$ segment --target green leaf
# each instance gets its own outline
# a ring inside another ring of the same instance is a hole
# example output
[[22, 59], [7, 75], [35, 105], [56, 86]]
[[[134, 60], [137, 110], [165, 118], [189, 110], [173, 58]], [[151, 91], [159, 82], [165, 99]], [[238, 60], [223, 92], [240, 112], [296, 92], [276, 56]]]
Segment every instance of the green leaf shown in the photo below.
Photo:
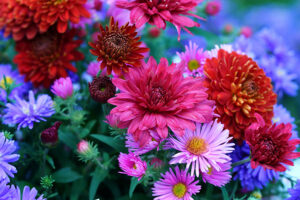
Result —
[[55, 165], [53, 160], [52, 157], [51, 157], [47, 155], [46, 158], [47, 161], [52, 168], [55, 169]]
[[133, 195], [133, 193], [135, 189], [139, 182], [137, 178], [136, 177], [132, 177], [131, 180], [129, 191], [129, 198], [131, 199]]
[[78, 200], [80, 196], [80, 194], [86, 193], [86, 191], [83, 191], [86, 189], [87, 183], [86, 179], [78, 179], [78, 180], [72, 183], [70, 198], [70, 200]]
[[125, 151], [124, 145], [122, 140], [118, 138], [115, 138], [103, 135], [96, 134], [92, 134], [91, 136], [96, 139], [110, 146], [116, 150], [116, 151], [121, 152]]
[[229, 196], [227, 191], [224, 185], [223, 187], [221, 187], [223, 198], [223, 200], [229, 200]]
[[108, 171], [103, 169], [99, 167], [97, 167], [95, 171], [93, 173], [91, 182], [89, 190], [89, 198], [90, 200], [94, 200], [94, 198], [96, 194], [98, 188], [101, 182], [105, 179], [108, 174]]
[[79, 140], [75, 135], [68, 130], [68, 127], [62, 126], [61, 127], [58, 132], [59, 140], [60, 141], [61, 141], [65, 144], [72, 149], [76, 149], [77, 144]]
[[82, 130], [79, 135], [80, 135], [80, 138], [84, 138], [85, 137], [89, 134], [91, 130], [94, 126], [96, 122], [96, 120], [93, 120], [89, 122], [88, 123], [84, 128], [83, 130], [82, 128]]
[[63, 168], [59, 170], [53, 174], [53, 177], [57, 183], [69, 183], [81, 178], [83, 177], [75, 171], [74, 172], [71, 168], [67, 167], [65, 168]]

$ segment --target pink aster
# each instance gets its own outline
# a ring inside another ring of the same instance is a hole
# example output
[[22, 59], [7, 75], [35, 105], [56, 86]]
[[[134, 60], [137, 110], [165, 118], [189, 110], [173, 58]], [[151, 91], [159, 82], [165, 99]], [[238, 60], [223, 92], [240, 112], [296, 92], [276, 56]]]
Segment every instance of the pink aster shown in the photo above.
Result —
[[113, 128], [125, 129], [127, 126], [127, 124], [125, 123], [120, 122], [119, 118], [118, 117], [118, 116], [111, 114], [110, 114], [106, 116], [106, 120], [104, 122], [108, 124]]
[[173, 148], [181, 152], [175, 154], [169, 164], [186, 163], [187, 170], [191, 165], [191, 176], [195, 173], [198, 178], [200, 172], [208, 173], [210, 167], [212, 167], [218, 171], [222, 170], [220, 164], [226, 163], [232, 159], [226, 154], [233, 152], [234, 143], [228, 142], [232, 139], [229, 135], [229, 131], [225, 129], [223, 124], [219, 123], [216, 120], [209, 123], [201, 124], [197, 123], [196, 125], [197, 127], [195, 131], [187, 130], [183, 136], [177, 136], [169, 139], [172, 144], [173, 144]]
[[197, 0], [166, 0], [162, 1], [158, 0], [116, 0], [116, 6], [126, 9], [130, 10], [130, 17], [131, 23], [135, 24], [137, 28], [141, 27], [146, 23], [157, 26], [159, 28], [165, 29], [167, 21], [171, 23], [176, 27], [178, 34], [178, 39], [180, 39], [180, 33], [181, 27], [189, 33], [192, 33], [185, 27], [198, 27], [201, 25], [186, 16], [191, 16], [195, 17], [199, 19], [204, 19], [194, 14], [190, 13], [197, 5], [201, 1]]
[[146, 145], [142, 146], [137, 142], [136, 142], [131, 134], [129, 134], [126, 136], [126, 140], [125, 145], [129, 150], [130, 151], [134, 152], [137, 156], [138, 155], [144, 154], [154, 149], [159, 149], [159, 146], [163, 140], [155, 131], [149, 130], [151, 131], [149, 131], [152, 138], [151, 139]]
[[117, 106], [111, 110], [111, 114], [117, 115], [120, 121], [128, 124], [128, 133], [132, 134], [135, 140], [139, 142], [141, 146], [145, 145], [151, 139], [150, 130], [156, 131], [161, 138], [168, 138], [168, 127], [177, 135], [181, 136], [187, 128], [194, 130], [196, 127], [194, 122], [204, 123], [212, 120], [213, 114], [213, 101], [207, 100], [207, 95], [203, 86], [203, 82], [199, 78], [183, 77], [183, 66], [174, 64], [168, 65], [168, 60], [163, 57], [158, 65], [154, 58], [150, 57], [148, 63], [143, 63], [141, 67], [129, 70], [125, 80], [124, 79], [114, 78], [113, 83], [121, 92], [107, 102]]
[[215, 186], [220, 187], [221, 187], [227, 184], [231, 179], [231, 175], [229, 171], [227, 170], [231, 169], [231, 162], [226, 162], [228, 163], [223, 163], [219, 164], [219, 165], [221, 169], [222, 170], [218, 171], [213, 167], [210, 167], [208, 172], [206, 173], [201, 173], [203, 181], [206, 183], [207, 182]]
[[185, 74], [186, 72], [189, 76], [198, 77], [202, 77], [203, 75], [203, 66], [207, 57], [208, 57], [208, 53], [203, 51], [203, 49], [199, 49], [198, 45], [190, 41], [188, 47], [186, 44], [185, 48], [185, 52], [179, 53], [178, 51], [177, 54], [181, 59], [181, 63], [183, 63], [185, 67]]
[[190, 200], [192, 199], [192, 195], [194, 195], [200, 191], [201, 187], [201, 186], [196, 184], [200, 181], [196, 180], [195, 182], [194, 176], [189, 175], [185, 170], [180, 170], [178, 166], [176, 166], [174, 172], [170, 167], [169, 171], [164, 174], [160, 175], [163, 177], [160, 180], [154, 183], [154, 187], [152, 190], [153, 192], [153, 196], [155, 196], [154, 200]]
[[142, 161], [140, 157], [131, 152], [129, 152], [129, 154], [120, 153], [119, 157], [118, 158], [120, 168], [124, 171], [119, 173], [125, 174], [129, 176], [137, 177], [139, 181], [142, 177], [143, 177], [146, 171], [147, 167], [147, 163], [144, 161]]
[[87, 71], [88, 74], [93, 77], [96, 76], [97, 76], [98, 72], [100, 71], [99, 62], [97, 61], [93, 61], [89, 63]]
[[63, 77], [56, 80], [55, 81], [51, 88], [51, 92], [63, 99], [67, 99], [67, 98], [72, 96], [73, 92], [73, 85], [71, 80], [70, 77], [63, 78]]

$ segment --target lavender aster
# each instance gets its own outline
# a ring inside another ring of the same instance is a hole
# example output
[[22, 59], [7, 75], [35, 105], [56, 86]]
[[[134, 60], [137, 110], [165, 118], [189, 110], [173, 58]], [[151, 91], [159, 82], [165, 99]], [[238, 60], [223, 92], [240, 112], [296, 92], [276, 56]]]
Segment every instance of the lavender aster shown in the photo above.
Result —
[[298, 180], [296, 185], [295, 185], [293, 189], [290, 189], [288, 190], [290, 195], [291, 195], [290, 197], [285, 200], [300, 200], [300, 180]]
[[6, 181], [1, 181], [0, 184], [0, 200], [15, 200], [14, 196], [15, 192], [14, 188], [9, 186]]
[[[255, 169], [252, 169], [252, 168], [249, 162], [244, 164], [237, 166], [233, 169], [233, 179], [235, 180], [240, 179], [242, 188], [246, 191], [252, 191], [256, 188], [262, 189], [263, 187], [267, 185], [270, 181], [278, 179], [279, 175], [278, 173], [273, 170], [268, 169], [264, 169], [260, 166]], [[241, 146], [236, 145], [235, 151], [231, 154], [232, 160], [232, 162], [236, 162], [247, 158], [250, 154], [250, 150], [249, 146], [245, 143]]]
[[17, 147], [14, 141], [6, 139], [3, 132], [0, 132], [0, 181], [4, 181], [9, 182], [9, 177], [7, 176], [14, 177], [14, 173], [18, 172], [17, 171], [15, 167], [9, 164], [12, 162], [16, 162], [19, 158], [19, 155], [13, 153], [16, 151]]
[[11, 186], [14, 191], [13, 198], [13, 200], [46, 200], [45, 197], [44, 199], [42, 194], [40, 197], [37, 197], [38, 191], [34, 188], [30, 189], [30, 187], [29, 186], [25, 186], [23, 190], [22, 194], [21, 196], [20, 188], [18, 187]]
[[29, 101], [26, 101], [17, 96], [16, 97], [16, 101], [14, 104], [10, 103], [7, 103], [6, 106], [7, 107], [4, 111], [3, 122], [5, 124], [14, 125], [18, 124], [18, 129], [26, 127], [30, 127], [28, 128], [32, 130], [34, 122], [46, 121], [44, 117], [50, 117], [53, 113], [54, 115], [55, 111], [53, 107], [53, 102], [50, 96], [46, 95], [39, 95], [36, 101], [34, 95], [33, 91], [29, 91]]

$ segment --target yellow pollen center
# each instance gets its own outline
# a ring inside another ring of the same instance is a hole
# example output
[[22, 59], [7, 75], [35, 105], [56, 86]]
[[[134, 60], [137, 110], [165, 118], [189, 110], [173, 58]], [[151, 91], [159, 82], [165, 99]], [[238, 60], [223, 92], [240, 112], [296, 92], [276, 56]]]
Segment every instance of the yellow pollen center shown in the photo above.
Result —
[[182, 184], [184, 183], [179, 183], [175, 185], [174, 185], [172, 190], [174, 195], [179, 198], [185, 197], [184, 196], [186, 193], [187, 189], [186, 185]]
[[133, 167], [135, 169], [137, 169], [136, 164], [134, 164]]
[[212, 173], [212, 167], [209, 167], [209, 169], [207, 173], [209, 175], [213, 174]]
[[193, 59], [188, 62], [188, 67], [190, 71], [192, 71], [198, 69], [200, 66], [199, 62], [197, 60]]
[[194, 137], [194, 138], [189, 141], [188, 140], [187, 146], [188, 147], [186, 147], [189, 152], [195, 155], [199, 155], [207, 151], [207, 144], [204, 139], [196, 137]]
[[62, 3], [68, 1], [66, 0], [54, 0], [53, 4], [56, 5], [58, 5]]
[[[4, 88], [2, 89], [8, 89], [5, 87], [11, 85], [14, 81], [11, 77], [7, 76], [4, 77], [6, 78], [3, 77], [0, 82], [0, 87]], [[5, 83], [6, 81], [6, 85]]]

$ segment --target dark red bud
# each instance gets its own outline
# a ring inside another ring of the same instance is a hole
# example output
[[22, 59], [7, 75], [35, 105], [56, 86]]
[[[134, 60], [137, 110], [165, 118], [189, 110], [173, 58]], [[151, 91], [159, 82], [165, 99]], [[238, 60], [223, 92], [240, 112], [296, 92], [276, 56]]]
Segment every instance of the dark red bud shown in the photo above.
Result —
[[55, 145], [57, 143], [58, 139], [58, 129], [62, 123], [63, 122], [58, 121], [54, 123], [54, 125], [49, 128], [44, 130], [40, 135], [41, 142], [45, 145], [49, 147], [51, 147]]

